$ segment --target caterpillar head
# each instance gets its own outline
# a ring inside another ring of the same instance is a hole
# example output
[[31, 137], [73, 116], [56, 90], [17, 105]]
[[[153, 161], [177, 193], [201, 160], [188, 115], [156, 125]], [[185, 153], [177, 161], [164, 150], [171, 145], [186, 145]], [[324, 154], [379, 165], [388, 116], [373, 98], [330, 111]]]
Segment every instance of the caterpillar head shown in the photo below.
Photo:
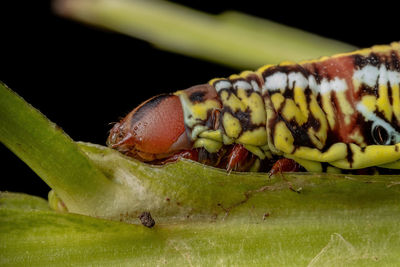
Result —
[[179, 97], [174, 95], [163, 94], [154, 97], [144, 102], [132, 111], [111, 129], [107, 142], [108, 146], [121, 152], [140, 159], [144, 161], [149, 161], [165, 157], [180, 150], [191, 148], [191, 143], [186, 134], [182, 106]]

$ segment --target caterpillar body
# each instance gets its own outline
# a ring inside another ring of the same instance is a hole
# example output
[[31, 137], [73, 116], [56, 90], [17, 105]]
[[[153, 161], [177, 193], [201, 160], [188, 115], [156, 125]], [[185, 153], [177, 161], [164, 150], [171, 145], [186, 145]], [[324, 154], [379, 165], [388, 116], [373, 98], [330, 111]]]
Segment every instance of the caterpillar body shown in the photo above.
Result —
[[157, 163], [164, 163], [185, 157], [213, 166], [242, 171], [258, 171], [270, 168], [286, 171], [297, 170], [299, 165], [307, 171], [318, 172], [337, 172], [375, 167], [396, 170], [400, 168], [400, 42], [395, 42], [390, 45], [375, 46], [371, 48], [299, 63], [285, 62], [278, 65], [266, 65], [255, 71], [246, 71], [228, 78], [216, 78], [207, 83], [173, 93], [156, 96], [145, 102], [128, 114], [121, 122], [114, 125], [107, 141], [108, 145], [126, 154], [142, 160]]

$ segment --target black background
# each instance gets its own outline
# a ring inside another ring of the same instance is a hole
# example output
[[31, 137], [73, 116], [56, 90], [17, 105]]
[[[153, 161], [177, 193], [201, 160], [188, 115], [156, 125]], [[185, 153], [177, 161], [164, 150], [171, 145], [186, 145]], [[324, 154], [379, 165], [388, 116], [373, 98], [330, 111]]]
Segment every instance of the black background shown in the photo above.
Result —
[[[155, 49], [146, 42], [61, 18], [51, 12], [51, 1], [2, 1], [0, 5], [0, 79], [35, 107], [42, 111], [48, 118], [59, 125], [75, 140], [104, 144], [110, 125], [143, 101], [156, 94], [184, 89], [192, 85], [203, 83], [216, 76], [225, 76], [238, 71], [211, 63]], [[352, 7], [345, 3], [320, 1], [318, 5], [308, 5], [301, 1], [295, 3], [267, 1], [241, 1], [235, 2], [203, 1], [180, 1], [186, 5], [211, 13], [217, 14], [229, 9], [237, 10], [309, 31], [361, 47], [368, 47], [375, 44], [384, 44], [399, 40], [399, 15], [395, 7], [382, 1], [374, 4]], [[4, 146], [0, 144], [1, 166], [0, 190], [23, 192], [46, 197], [49, 187], [20, 160]]]

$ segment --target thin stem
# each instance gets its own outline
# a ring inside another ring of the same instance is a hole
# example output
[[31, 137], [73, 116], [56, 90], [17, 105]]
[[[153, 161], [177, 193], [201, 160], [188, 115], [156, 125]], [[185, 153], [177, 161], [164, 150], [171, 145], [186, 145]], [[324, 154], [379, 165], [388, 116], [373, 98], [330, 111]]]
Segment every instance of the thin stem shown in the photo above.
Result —
[[83, 22], [103, 27], [147, 41], [162, 49], [195, 57], [238, 68], [256, 68], [266, 64], [274, 64], [286, 60], [297, 61], [316, 58], [353, 50], [356, 48], [350, 45], [266, 20], [235, 12], [227, 12], [220, 15], [211, 15], [182, 6], [164, 1], [154, 1], [100, 0], [96, 1], [84, 0], [57, 0], [54, 6], [57, 13]]
[[0, 141], [3, 143], [31, 168], [53, 189], [54, 189], [67, 205], [70, 211], [88, 214], [96, 214], [94, 207], [98, 206], [98, 196], [102, 194], [109, 195], [112, 191], [112, 189], [115, 184], [106, 178], [89, 160], [80, 150], [76, 143], [58, 127], [47, 119], [44, 115], [27, 103], [20, 97], [2, 83], [0, 81]]

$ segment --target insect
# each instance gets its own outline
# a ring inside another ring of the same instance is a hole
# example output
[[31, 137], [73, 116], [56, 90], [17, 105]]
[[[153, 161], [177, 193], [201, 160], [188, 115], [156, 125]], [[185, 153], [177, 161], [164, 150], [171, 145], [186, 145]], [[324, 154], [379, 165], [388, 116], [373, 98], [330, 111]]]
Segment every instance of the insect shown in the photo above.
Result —
[[111, 129], [107, 144], [118, 151], [146, 162], [164, 164], [184, 157], [217, 167], [240, 171], [297, 171], [301, 169], [313, 172], [337, 172], [375, 167], [395, 170], [400, 168], [400, 42], [395, 42], [390, 45], [375, 46], [371, 48], [299, 63], [285, 62], [278, 65], [266, 65], [255, 71], [246, 71], [228, 78], [216, 78], [207, 83], [169, 94], [158, 95], [141, 104]]

